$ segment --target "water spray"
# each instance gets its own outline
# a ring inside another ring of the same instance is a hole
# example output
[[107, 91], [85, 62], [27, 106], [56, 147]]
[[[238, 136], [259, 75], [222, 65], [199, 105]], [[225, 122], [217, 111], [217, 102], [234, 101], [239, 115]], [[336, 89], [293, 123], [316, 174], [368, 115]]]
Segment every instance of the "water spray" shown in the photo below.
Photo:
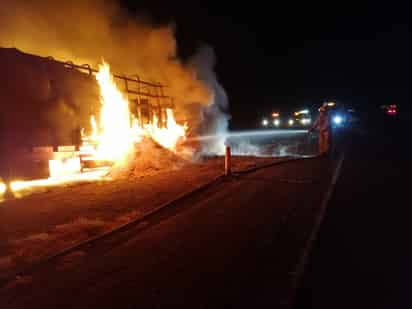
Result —
[[284, 136], [288, 135], [295, 134], [295, 135], [308, 133], [308, 130], [252, 130], [250, 131], [235, 131], [224, 133], [212, 135], [204, 135], [195, 137], [191, 137], [186, 139], [188, 141], [196, 141], [209, 140], [226, 138], [235, 137], [248, 137], [278, 135]]

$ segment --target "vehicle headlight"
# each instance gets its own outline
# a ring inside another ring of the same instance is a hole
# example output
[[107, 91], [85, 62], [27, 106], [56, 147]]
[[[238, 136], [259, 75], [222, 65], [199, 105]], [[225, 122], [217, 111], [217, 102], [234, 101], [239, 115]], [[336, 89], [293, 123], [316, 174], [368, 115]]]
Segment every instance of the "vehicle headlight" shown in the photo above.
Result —
[[290, 126], [294, 124], [294, 120], [293, 119], [289, 119], [288, 123]]
[[306, 125], [310, 124], [311, 120], [310, 118], [303, 118], [305, 119], [301, 119], [301, 123], [304, 125]]
[[262, 121], [262, 125], [265, 126], [269, 125], [268, 124], [268, 120], [267, 119], [263, 119]]
[[275, 126], [279, 126], [280, 125], [280, 121], [277, 119], [273, 121], [273, 123]]
[[333, 120], [334, 123], [339, 125], [340, 124], [341, 124], [343, 120], [341, 116], [338, 115], [334, 117]]

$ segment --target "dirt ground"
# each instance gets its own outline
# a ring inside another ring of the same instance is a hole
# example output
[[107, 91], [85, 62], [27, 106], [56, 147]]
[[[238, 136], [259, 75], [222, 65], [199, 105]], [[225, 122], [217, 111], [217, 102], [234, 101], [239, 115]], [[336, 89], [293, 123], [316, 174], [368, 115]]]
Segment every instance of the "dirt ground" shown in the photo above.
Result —
[[[134, 171], [133, 176], [110, 181], [100, 181], [72, 184], [44, 189], [22, 198], [11, 199], [0, 203], [0, 273], [6, 274], [29, 264], [41, 257], [112, 229], [138, 217], [154, 208], [198, 187], [212, 180], [223, 173], [224, 165], [224, 157], [213, 157], [201, 162], [181, 164], [170, 169], [154, 168], [143, 172], [140, 176]], [[232, 157], [233, 170], [241, 170], [283, 159], [277, 158], [244, 157]]]

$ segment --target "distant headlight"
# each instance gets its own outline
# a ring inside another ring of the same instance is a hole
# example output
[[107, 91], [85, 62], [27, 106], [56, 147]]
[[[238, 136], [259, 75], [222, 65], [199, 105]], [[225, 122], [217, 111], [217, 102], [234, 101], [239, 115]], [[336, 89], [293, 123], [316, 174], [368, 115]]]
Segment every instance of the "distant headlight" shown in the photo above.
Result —
[[280, 125], [280, 121], [277, 119], [273, 121], [273, 123], [275, 126], [279, 126]]
[[301, 119], [301, 124], [306, 125], [310, 124], [311, 123], [311, 119], [309, 118], [303, 118], [305, 119]]
[[340, 124], [341, 124], [343, 120], [341, 116], [335, 116], [333, 119], [334, 123], [339, 125]]
[[291, 127], [294, 123], [294, 120], [293, 119], [289, 119], [288, 123]]
[[268, 124], [268, 120], [267, 119], [263, 119], [262, 121], [262, 125], [265, 126], [269, 125]]

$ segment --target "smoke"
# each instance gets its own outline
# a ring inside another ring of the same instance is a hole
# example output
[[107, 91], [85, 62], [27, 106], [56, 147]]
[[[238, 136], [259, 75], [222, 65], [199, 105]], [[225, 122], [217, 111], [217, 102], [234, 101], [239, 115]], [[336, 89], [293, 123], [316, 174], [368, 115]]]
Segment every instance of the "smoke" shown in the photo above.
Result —
[[239, 156], [245, 156], [268, 157], [276, 157], [293, 156], [300, 155], [297, 150], [298, 148], [297, 146], [291, 143], [290, 144], [286, 143], [282, 144], [282, 143], [263, 145], [258, 145], [250, 140], [242, 140], [237, 143], [235, 142], [230, 143], [232, 155]]
[[209, 104], [211, 95], [207, 86], [196, 78], [196, 72], [192, 67], [184, 65], [177, 57], [177, 50], [174, 25], [153, 26], [147, 18], [132, 16], [114, 1], [92, 0], [59, 1], [49, 0], [41, 1], [19, 0], [3, 0], [0, 9], [0, 47], [14, 47], [28, 53], [44, 56], [51, 56], [57, 59], [65, 61], [69, 60], [81, 64], [87, 63], [95, 67], [103, 59], [111, 65], [112, 71], [127, 74], [137, 74], [143, 79], [160, 82], [167, 85], [166, 94], [174, 98], [178, 118], [185, 118], [192, 102], [203, 105]]
[[[12, 47], [27, 53], [43, 56], [51, 56], [58, 60], [90, 65], [96, 69], [103, 59], [111, 66], [111, 72], [129, 75], [136, 75], [145, 80], [159, 82], [166, 85], [165, 94], [173, 97], [175, 108], [175, 116], [178, 122], [187, 122], [189, 126], [189, 135], [202, 134], [214, 134], [221, 135], [228, 130], [228, 98], [214, 71], [216, 63], [215, 53], [211, 47], [203, 46], [186, 64], [178, 59], [174, 25], [154, 25], [149, 18], [131, 16], [129, 12], [122, 9], [116, 1], [92, 0], [59, 1], [49, 0], [38, 1], [22, 0], [3, 0], [0, 9], [0, 47]], [[26, 71], [23, 84], [27, 87], [36, 87], [38, 94], [43, 88], [42, 97], [34, 95], [37, 104], [31, 104], [31, 112], [26, 112], [26, 118], [46, 119], [55, 133], [66, 136], [88, 121], [90, 110], [97, 111], [91, 102], [97, 101], [93, 95], [87, 97], [90, 87], [81, 81], [76, 82], [74, 86], [68, 78], [60, 88], [64, 98], [53, 95], [50, 89], [57, 89], [59, 81], [52, 84], [47, 75], [36, 77], [36, 69], [31, 68], [30, 76]], [[213, 154], [223, 153], [225, 137], [201, 143], [202, 153]], [[16, 123], [25, 117], [18, 112], [11, 122]], [[40, 107], [40, 101], [47, 101], [46, 107]], [[33, 111], [36, 105], [37, 110], [47, 109], [46, 116], [42, 111]], [[25, 97], [14, 100], [19, 102], [28, 101]], [[67, 89], [77, 89], [71, 94]], [[16, 74], [16, 81], [22, 77]], [[34, 112], [40, 114], [33, 118]], [[14, 71], [12, 65], [8, 71]], [[98, 89], [93, 89], [94, 93], [98, 93]], [[22, 91], [27, 94], [33, 91]], [[64, 140], [61, 136], [56, 140]], [[40, 141], [43, 135], [39, 134]]]
[[228, 130], [228, 122], [230, 118], [228, 111], [229, 108], [227, 95], [223, 87], [219, 83], [214, 68], [216, 64], [216, 57], [213, 49], [209, 46], [205, 45], [199, 49], [197, 53], [191, 59], [190, 63], [196, 70], [198, 79], [200, 79], [208, 88], [211, 94], [209, 103], [202, 111], [202, 125], [200, 129], [200, 135], [214, 135], [221, 136], [220, 138], [212, 139], [203, 140], [201, 152], [204, 154], [223, 154], [224, 150], [225, 137], [224, 136]]
[[312, 137], [308, 136], [306, 130], [251, 130], [249, 131], [235, 131], [213, 135], [205, 135], [192, 138], [201, 142], [211, 144], [223, 139], [225, 144], [231, 147], [231, 151], [232, 155], [239, 156], [276, 157], [285, 156], [306, 156], [315, 154], [317, 150], [317, 146], [316, 142]]

